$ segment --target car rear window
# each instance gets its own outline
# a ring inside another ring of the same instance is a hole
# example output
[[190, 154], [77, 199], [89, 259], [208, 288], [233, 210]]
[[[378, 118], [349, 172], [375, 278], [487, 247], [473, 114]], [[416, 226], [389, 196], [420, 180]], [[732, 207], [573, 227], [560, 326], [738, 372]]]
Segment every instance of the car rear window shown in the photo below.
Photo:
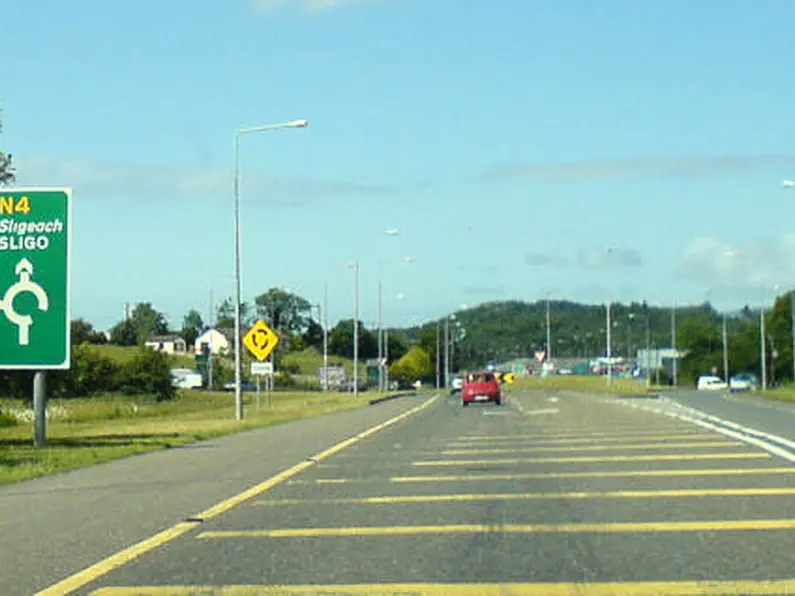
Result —
[[488, 382], [494, 382], [494, 376], [490, 373], [470, 373], [467, 377], [467, 383]]

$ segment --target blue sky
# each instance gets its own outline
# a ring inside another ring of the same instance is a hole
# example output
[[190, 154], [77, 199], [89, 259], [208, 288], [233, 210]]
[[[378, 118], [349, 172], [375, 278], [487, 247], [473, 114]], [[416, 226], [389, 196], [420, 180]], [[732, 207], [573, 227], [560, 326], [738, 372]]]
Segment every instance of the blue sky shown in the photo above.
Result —
[[[792, 74], [794, 3], [788, 1], [484, 0], [170, 0], [47, 2], [43, 0], [2, 0], [3, 126], [0, 147], [16, 156], [20, 185], [72, 185], [75, 193], [73, 311], [105, 329], [120, 318], [125, 302], [152, 301], [177, 326], [189, 307], [207, 311], [210, 299], [231, 295], [233, 264], [232, 169], [235, 129], [307, 117], [310, 127], [242, 138], [243, 286], [246, 300], [272, 286], [286, 287], [318, 302], [328, 282], [331, 320], [352, 316], [353, 276], [344, 263], [360, 259], [363, 321], [375, 321], [378, 269], [383, 270], [385, 320], [393, 326], [414, 323], [487, 300], [555, 297], [587, 302], [646, 300], [659, 304], [701, 302], [708, 296], [722, 309], [772, 299], [774, 288], [795, 285], [795, 190], [783, 190], [781, 180], [795, 177], [795, 78]], [[399, 237], [378, 235], [385, 228], [400, 229]]]

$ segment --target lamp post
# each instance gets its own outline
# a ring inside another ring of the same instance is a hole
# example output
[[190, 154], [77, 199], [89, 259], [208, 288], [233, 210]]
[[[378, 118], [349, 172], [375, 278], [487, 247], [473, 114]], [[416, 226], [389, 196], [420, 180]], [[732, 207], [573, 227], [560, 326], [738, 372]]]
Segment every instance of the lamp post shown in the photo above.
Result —
[[[793, 383], [795, 383], [795, 290], [792, 290], [790, 296], [791, 320], [792, 349], [793, 359], [792, 357], [793, 365]], [[785, 180], [782, 184], [783, 188], [795, 189], [795, 181], [791, 180]]]
[[328, 391], [328, 284], [327, 281], [324, 285], [323, 317], [322, 326], [323, 324], [323, 358], [324, 378], [323, 387], [324, 391]]
[[353, 390], [354, 396], [358, 396], [358, 380], [359, 348], [358, 329], [359, 331], [359, 262], [355, 261], [348, 264], [354, 271], [354, 310], [353, 333]]
[[552, 359], [551, 334], [551, 328], [550, 305], [550, 297], [547, 293], [546, 302], [546, 333], [547, 355], [547, 361], [551, 363]]
[[241, 272], [240, 217], [240, 138], [248, 134], [271, 131], [288, 128], [304, 128], [308, 126], [308, 121], [303, 119], [282, 123], [238, 129], [235, 134], [234, 153], [234, 225], [235, 259], [235, 331], [234, 335], [235, 343], [234, 351], [235, 355], [235, 410], [236, 420], [243, 420], [241, 353], [241, 297], [242, 293]]

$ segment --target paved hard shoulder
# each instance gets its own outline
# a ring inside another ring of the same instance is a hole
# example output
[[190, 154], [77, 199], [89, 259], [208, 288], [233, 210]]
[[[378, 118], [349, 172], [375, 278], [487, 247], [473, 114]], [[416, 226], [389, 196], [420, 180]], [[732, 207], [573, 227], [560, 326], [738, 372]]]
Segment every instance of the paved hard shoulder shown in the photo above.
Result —
[[239, 492], [305, 459], [315, 453], [394, 416], [410, 410], [429, 397], [419, 396], [362, 408], [240, 433], [175, 449], [136, 456], [70, 472], [23, 482], [0, 488], [0, 535], [14, 536], [14, 541], [5, 541], [0, 549], [0, 569], [15, 571], [0, 573], [0, 592], [5, 596], [29, 594], [75, 571]]

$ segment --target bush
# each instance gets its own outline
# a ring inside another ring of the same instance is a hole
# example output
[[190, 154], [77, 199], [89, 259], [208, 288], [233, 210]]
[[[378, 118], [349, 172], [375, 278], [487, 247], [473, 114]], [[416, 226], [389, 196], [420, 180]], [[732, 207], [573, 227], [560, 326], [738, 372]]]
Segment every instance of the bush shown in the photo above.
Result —
[[0, 428], [12, 427], [17, 425], [18, 423], [17, 419], [13, 416], [4, 412], [0, 411]]
[[86, 397], [97, 393], [118, 391], [121, 385], [121, 367], [112, 359], [103, 355], [88, 343], [73, 347], [71, 368], [66, 371], [55, 373], [48, 379], [50, 385], [48, 393], [62, 397]]
[[172, 383], [171, 372], [171, 361], [167, 354], [148, 347], [141, 347], [130, 362], [126, 363], [122, 368], [121, 381], [121, 388], [124, 393], [130, 395], [150, 394], [155, 395], [158, 401], [168, 400], [174, 397], [176, 390]]

